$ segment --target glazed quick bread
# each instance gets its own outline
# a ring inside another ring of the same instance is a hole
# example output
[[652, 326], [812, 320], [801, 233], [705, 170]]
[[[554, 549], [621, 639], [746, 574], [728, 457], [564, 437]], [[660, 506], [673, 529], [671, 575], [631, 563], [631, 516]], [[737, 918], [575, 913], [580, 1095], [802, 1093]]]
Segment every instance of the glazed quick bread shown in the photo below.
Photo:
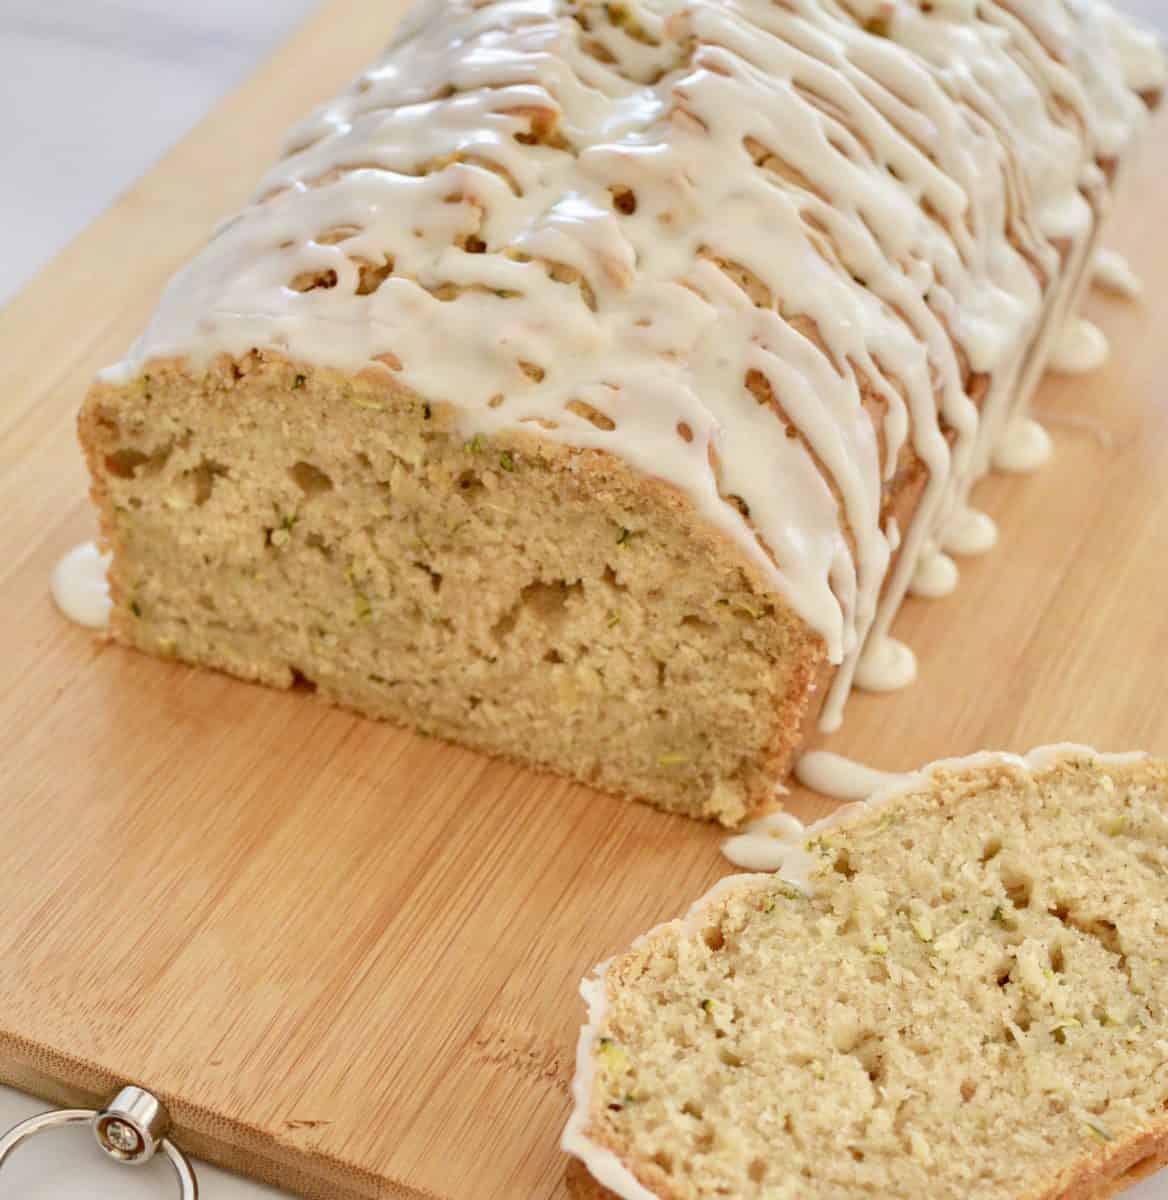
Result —
[[1021, 758], [991, 754], [939, 764], [794, 836], [779, 875], [745, 875], [725, 879], [682, 920], [658, 928], [583, 984], [591, 1018], [580, 1039], [574, 1113], [563, 1144], [577, 1159], [569, 1176], [577, 1200], [630, 1200], [936, 1198], [943, 1200], [1098, 1200], [1168, 1163], [1168, 763], [1058, 746]]
[[1098, 0], [618, 0], [455, 0], [418, 7], [380, 61], [297, 130], [250, 205], [172, 282], [142, 340], [90, 389], [79, 423], [111, 565], [114, 637], [131, 646], [321, 698], [677, 811], [737, 825], [770, 797], [814, 723], [835, 727], [854, 679], [879, 688], [911, 675], [911, 655], [886, 635], [911, 578], [967, 520], [967, 492], [1024, 418], [1026, 401], [1080, 287], [1116, 171], [1164, 79], [1159, 50]]

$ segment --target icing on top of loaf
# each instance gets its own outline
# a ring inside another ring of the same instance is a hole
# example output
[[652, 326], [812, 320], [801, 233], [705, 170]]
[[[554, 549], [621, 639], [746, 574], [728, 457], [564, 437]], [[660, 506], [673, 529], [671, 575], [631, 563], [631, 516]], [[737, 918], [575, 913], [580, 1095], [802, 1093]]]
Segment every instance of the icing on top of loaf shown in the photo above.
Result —
[[[1077, 248], [1107, 201], [1102, 164], [1121, 153], [1146, 111], [1134, 90], [1159, 87], [1164, 67], [1155, 45], [1096, 0], [570, 0], [431, 0], [411, 12], [383, 58], [297, 129], [249, 208], [225, 226], [170, 286], [148, 331], [108, 380], [131, 378], [149, 359], [273, 349], [310, 364], [383, 371], [427, 398], [455, 404], [468, 434], [526, 429], [574, 446], [607, 450], [688, 494], [705, 519], [736, 540], [825, 644], [845, 695], [864, 639], [890, 622], [921, 548], [960, 504], [1006, 419], [1047, 299], [1066, 274], [1057, 241]], [[882, 507], [890, 483], [916, 456], [929, 480], [889, 588], [893, 528]]]

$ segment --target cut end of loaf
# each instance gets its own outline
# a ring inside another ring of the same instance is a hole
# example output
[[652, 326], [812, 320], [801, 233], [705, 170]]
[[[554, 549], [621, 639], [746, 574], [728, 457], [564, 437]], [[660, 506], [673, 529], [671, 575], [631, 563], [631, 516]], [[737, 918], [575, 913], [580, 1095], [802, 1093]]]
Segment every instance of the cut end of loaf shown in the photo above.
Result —
[[737, 550], [701, 525], [679, 494], [599, 452], [570, 450], [537, 436], [468, 436], [456, 427], [453, 410], [406, 393], [381, 371], [355, 378], [256, 353], [197, 372], [179, 362], [157, 362], [133, 382], [94, 386], [80, 422], [106, 542], [112, 550], [113, 633], [126, 644], [281, 688], [300, 687], [341, 705], [680, 812], [735, 825], [768, 800], [789, 763], [823, 655], [821, 644], [765, 587]]
[[[581, 1079], [592, 1073], [586, 1142], [617, 1157], [628, 1185], [618, 1194], [688, 1200], [717, 1196], [968, 1197], [1007, 1200], [1108, 1196], [1168, 1158], [1168, 763], [1119, 762], [1073, 755], [1034, 773], [1016, 764], [944, 769], [928, 785], [893, 799], [853, 824], [812, 832], [809, 895], [776, 878], [749, 875], [726, 882], [687, 918], [656, 931], [607, 969], [603, 1008], [584, 1042]], [[584, 1198], [610, 1195], [576, 1168], [573, 1194]]]

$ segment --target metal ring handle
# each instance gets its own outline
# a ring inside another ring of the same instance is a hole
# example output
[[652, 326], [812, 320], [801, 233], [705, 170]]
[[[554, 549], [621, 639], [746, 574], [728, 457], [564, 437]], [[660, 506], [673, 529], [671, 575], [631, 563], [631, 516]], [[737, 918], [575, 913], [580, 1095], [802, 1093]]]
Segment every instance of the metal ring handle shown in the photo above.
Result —
[[148, 1161], [160, 1150], [168, 1158], [177, 1175], [182, 1200], [198, 1200], [198, 1186], [194, 1170], [184, 1154], [166, 1135], [170, 1126], [169, 1114], [157, 1099], [140, 1087], [122, 1088], [104, 1109], [59, 1109], [34, 1116], [15, 1126], [0, 1138], [0, 1169], [17, 1147], [36, 1134], [46, 1130], [73, 1124], [89, 1124], [93, 1129], [98, 1145], [108, 1156], [125, 1165], [139, 1165]]

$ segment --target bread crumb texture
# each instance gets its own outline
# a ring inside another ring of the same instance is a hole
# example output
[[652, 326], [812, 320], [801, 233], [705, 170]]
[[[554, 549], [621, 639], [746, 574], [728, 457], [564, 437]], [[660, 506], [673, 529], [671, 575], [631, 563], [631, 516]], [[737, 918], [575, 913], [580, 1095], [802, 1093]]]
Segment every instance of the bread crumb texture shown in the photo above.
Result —
[[281, 688], [299, 687], [339, 704], [695, 816], [735, 825], [766, 801], [791, 757], [824, 655], [822, 643], [774, 595], [738, 550], [696, 519], [688, 500], [601, 452], [569, 449], [538, 435], [468, 436], [457, 431], [453, 410], [408, 393], [384, 369], [355, 377], [255, 353], [199, 371], [181, 362], [157, 362], [129, 385], [95, 385], [80, 418], [105, 540], [112, 550], [113, 633], [123, 643]]
[[674, 1200], [714, 1197], [1103, 1197], [1168, 1155], [1168, 763], [1113, 767], [1071, 760], [1034, 776], [1010, 767], [938, 776], [934, 785], [808, 843], [814, 866], [809, 897], [776, 879], [752, 876], [712, 901], [696, 922], [670, 924], [612, 965], [607, 976], [609, 1008], [593, 1048], [597, 1067], [590, 1139], [615, 1151], [656, 1195]]

